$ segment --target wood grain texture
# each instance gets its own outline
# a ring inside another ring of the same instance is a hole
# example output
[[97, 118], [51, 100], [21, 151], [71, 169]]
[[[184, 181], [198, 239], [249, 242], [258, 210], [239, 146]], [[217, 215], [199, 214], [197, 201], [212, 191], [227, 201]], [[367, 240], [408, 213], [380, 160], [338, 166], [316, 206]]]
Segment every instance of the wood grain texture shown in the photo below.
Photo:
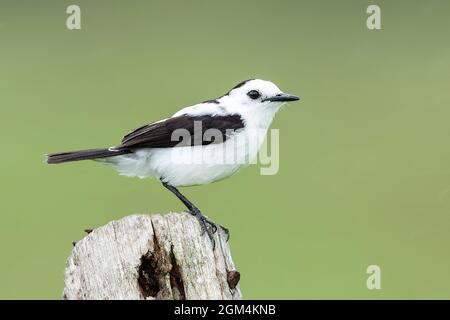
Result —
[[65, 278], [64, 299], [224, 299], [233, 300], [242, 298], [238, 282], [240, 277], [234, 266], [225, 233], [219, 228], [215, 235], [216, 246], [214, 250], [207, 235], [202, 235], [198, 220], [188, 213], [172, 213], [164, 215], [132, 215], [109, 223], [102, 227], [95, 229], [75, 245], [66, 265]]

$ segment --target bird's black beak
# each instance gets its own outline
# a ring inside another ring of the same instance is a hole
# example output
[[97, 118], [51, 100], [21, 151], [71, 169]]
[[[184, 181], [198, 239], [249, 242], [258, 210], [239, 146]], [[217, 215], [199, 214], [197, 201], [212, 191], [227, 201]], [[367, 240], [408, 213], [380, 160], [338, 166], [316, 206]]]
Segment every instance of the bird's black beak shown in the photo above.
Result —
[[300, 99], [299, 97], [285, 93], [281, 93], [271, 97], [267, 98], [262, 101], [266, 102], [264, 101], [277, 102], [281, 102], [296, 101]]

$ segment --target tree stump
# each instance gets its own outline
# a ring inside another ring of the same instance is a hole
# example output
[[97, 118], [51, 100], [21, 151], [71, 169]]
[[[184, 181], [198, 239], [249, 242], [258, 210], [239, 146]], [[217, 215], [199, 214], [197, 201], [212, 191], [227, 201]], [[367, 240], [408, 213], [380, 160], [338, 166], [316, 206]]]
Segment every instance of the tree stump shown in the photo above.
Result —
[[238, 283], [240, 275], [235, 269], [225, 234], [219, 227], [215, 235], [216, 245], [214, 251], [211, 242], [206, 234], [202, 235], [198, 221], [190, 213], [172, 213], [164, 215], [132, 215], [109, 223], [102, 227], [95, 229], [75, 245], [68, 259], [65, 271], [65, 285], [63, 299], [221, 299], [236, 300], [242, 298]]

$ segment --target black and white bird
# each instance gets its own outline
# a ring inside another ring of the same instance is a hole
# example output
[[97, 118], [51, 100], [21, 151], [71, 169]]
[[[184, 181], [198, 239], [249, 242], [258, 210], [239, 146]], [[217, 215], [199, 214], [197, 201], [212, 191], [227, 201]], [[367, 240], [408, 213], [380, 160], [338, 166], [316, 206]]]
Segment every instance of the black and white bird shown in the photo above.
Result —
[[[120, 144], [115, 147], [58, 153], [47, 155], [47, 164], [54, 164], [83, 160], [95, 160], [114, 167], [122, 175], [143, 178], [153, 177], [160, 180], [164, 186], [178, 197], [193, 215], [197, 217], [203, 231], [207, 233], [214, 246], [213, 234], [217, 229], [217, 225], [204, 216], [196, 206], [178, 191], [177, 187], [208, 184], [229, 177], [255, 159], [269, 127], [276, 113], [284, 103], [300, 99], [296, 96], [284, 93], [272, 82], [258, 79], [251, 79], [239, 83], [223, 96], [184, 108], [168, 118], [142, 126], [124, 136]], [[225, 230], [228, 236], [228, 230], [220, 225]]]

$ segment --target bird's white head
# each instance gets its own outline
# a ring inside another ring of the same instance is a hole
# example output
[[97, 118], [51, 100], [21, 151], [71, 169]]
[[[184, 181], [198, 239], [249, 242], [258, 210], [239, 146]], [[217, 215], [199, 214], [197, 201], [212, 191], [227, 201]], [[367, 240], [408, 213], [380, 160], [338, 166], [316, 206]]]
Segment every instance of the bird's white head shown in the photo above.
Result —
[[284, 103], [291, 101], [299, 100], [299, 97], [284, 93], [273, 83], [269, 81], [257, 79], [249, 79], [241, 82], [231, 89], [228, 93], [223, 96], [220, 100], [226, 103], [232, 103], [245, 106], [252, 106], [275, 107], [282, 105]]
[[239, 83], [226, 94], [217, 100], [218, 102], [230, 112], [234, 112], [243, 115], [254, 116], [261, 115], [259, 116], [273, 117], [280, 107], [286, 102], [299, 100], [299, 97], [282, 92], [273, 82], [257, 79], [250, 79]]

